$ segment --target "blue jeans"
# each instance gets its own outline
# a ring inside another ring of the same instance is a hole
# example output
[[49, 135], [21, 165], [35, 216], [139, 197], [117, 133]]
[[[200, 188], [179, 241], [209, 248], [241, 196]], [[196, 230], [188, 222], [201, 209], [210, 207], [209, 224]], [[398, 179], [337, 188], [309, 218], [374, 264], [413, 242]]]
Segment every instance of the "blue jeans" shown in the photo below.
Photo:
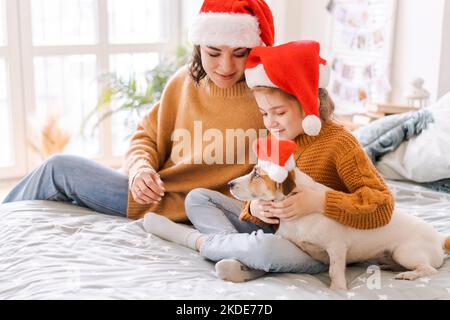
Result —
[[433, 114], [427, 109], [423, 109], [419, 111], [387, 116], [371, 123], [356, 130], [353, 133], [371, 160], [374, 164], [384, 155], [395, 150], [405, 141], [409, 140], [413, 137], [419, 135], [422, 131], [426, 129], [429, 124], [434, 121]]
[[205, 189], [195, 189], [188, 194], [185, 203], [185, 209], [190, 220], [197, 230], [209, 236], [202, 246], [200, 252], [203, 257], [216, 262], [225, 259], [236, 259], [248, 267], [269, 272], [283, 272], [316, 274], [327, 271], [328, 266], [316, 261], [288, 240], [274, 235], [272, 228], [262, 228], [247, 221], [240, 221], [239, 216], [243, 206], [242, 202], [232, 199], [218, 192]]
[[47, 200], [65, 202], [71, 203], [79, 206], [86, 207], [98, 212], [110, 215], [126, 216], [128, 197], [128, 177], [109, 168], [98, 164], [93, 161], [80, 157], [69, 155], [56, 155], [45, 161], [42, 165], [26, 176], [11, 190], [4, 200], [4, 203], [28, 200]]

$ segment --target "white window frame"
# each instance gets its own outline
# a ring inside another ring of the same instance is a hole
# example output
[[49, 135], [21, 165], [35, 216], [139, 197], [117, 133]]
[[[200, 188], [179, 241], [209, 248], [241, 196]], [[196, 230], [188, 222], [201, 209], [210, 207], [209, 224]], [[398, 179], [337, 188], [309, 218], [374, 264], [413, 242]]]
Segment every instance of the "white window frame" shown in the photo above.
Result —
[[18, 5], [17, 0], [5, 0], [6, 20], [6, 30], [7, 44], [6, 48], [0, 48], [0, 54], [6, 59], [6, 70], [7, 96], [9, 99], [11, 131], [12, 135], [11, 144], [12, 148], [13, 162], [12, 166], [6, 167], [0, 167], [0, 177], [7, 179], [18, 177], [26, 173], [27, 169], [26, 137], [25, 112], [23, 97], [24, 97], [21, 81], [20, 47], [19, 18]]
[[[6, 14], [8, 22], [7, 28], [8, 34], [8, 45], [6, 54], [8, 75], [11, 83], [11, 100], [13, 123], [13, 134], [15, 162], [13, 168], [0, 168], [0, 178], [10, 178], [22, 176], [36, 165], [38, 159], [26, 142], [26, 139], [32, 139], [26, 131], [26, 114], [34, 114], [36, 107], [33, 58], [37, 56], [59, 56], [85, 54], [92, 54], [97, 56], [98, 75], [109, 72], [109, 55], [123, 53], [144, 53], [155, 52], [163, 54], [173, 53], [181, 38], [181, 0], [166, 0], [171, 14], [167, 42], [163, 43], [141, 44], [108, 44], [108, 16], [107, 0], [97, 0], [98, 16], [98, 43], [91, 45], [55, 46], [32, 46], [31, 0], [6, 0]], [[101, 123], [100, 130], [100, 155], [92, 160], [114, 167], [119, 167], [123, 162], [123, 156], [119, 157], [113, 155], [113, 146], [111, 125], [111, 119], [109, 118]], [[18, 19], [10, 19], [14, 16]], [[97, 89], [100, 90], [100, 82]]]

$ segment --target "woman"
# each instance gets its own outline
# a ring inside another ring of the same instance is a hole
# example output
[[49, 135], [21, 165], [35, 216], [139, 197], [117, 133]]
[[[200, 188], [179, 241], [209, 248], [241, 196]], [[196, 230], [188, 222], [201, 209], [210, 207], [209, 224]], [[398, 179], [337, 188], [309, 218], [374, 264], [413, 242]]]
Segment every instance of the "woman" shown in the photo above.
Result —
[[[256, 102], [244, 80], [245, 63], [250, 48], [260, 45], [272, 46], [274, 42], [274, 29], [271, 11], [263, 0], [235, 0], [221, 1], [205, 0], [199, 14], [190, 31], [190, 38], [195, 47], [189, 68], [180, 69], [168, 83], [159, 102], [153, 107], [141, 122], [132, 138], [126, 161], [127, 176], [83, 158], [65, 155], [54, 156], [20, 181], [5, 199], [4, 203], [25, 200], [49, 200], [70, 202], [102, 213], [124, 216], [134, 219], [142, 218], [146, 212], [154, 212], [165, 216], [174, 221], [187, 221], [184, 205], [185, 196], [192, 188], [203, 187], [228, 194], [227, 182], [251, 170], [252, 164], [226, 165], [220, 162], [204, 163], [203, 154], [210, 152], [208, 143], [203, 143], [203, 135], [197, 137], [198, 129], [204, 130], [213, 129], [225, 136], [228, 129], [255, 130], [265, 128], [258, 114]], [[181, 152], [177, 140], [179, 133], [195, 140], [185, 144], [194, 145], [193, 152]], [[235, 157], [238, 153], [237, 145], [233, 150]]]

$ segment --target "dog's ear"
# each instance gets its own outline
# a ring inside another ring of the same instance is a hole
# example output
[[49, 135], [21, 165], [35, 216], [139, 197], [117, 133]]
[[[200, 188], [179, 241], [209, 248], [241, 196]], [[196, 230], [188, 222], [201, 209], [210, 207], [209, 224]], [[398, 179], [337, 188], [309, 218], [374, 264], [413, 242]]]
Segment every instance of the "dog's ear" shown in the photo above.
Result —
[[286, 179], [282, 184], [282, 191], [285, 196], [286, 196], [291, 193], [294, 188], [296, 187], [295, 178], [295, 173], [292, 169], [291, 172], [290, 170]]

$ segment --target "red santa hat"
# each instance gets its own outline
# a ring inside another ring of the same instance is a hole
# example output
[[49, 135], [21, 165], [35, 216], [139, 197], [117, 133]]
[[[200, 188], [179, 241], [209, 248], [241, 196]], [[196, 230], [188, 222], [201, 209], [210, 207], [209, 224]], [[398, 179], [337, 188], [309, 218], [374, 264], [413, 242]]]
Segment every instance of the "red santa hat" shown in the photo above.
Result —
[[320, 43], [313, 41], [299, 41], [285, 44], [275, 47], [257, 47], [252, 50], [247, 61], [245, 74], [247, 83], [250, 88], [258, 86], [262, 86], [278, 88], [296, 97], [305, 112], [305, 118], [302, 123], [302, 126], [306, 135], [315, 136], [320, 133], [321, 125], [319, 110], [318, 88], [324, 88], [328, 85], [330, 74], [330, 69], [326, 65], [326, 61], [319, 56], [320, 48]]
[[264, 0], [205, 0], [198, 16], [194, 21], [189, 31], [189, 39], [194, 45], [217, 46], [225, 45], [234, 48], [251, 48], [262, 45], [271, 46], [274, 44], [274, 26], [273, 17], [270, 9]]
[[296, 143], [290, 140], [279, 140], [273, 137], [266, 138], [261, 138], [256, 140], [253, 145], [253, 150], [258, 158], [258, 164], [269, 176], [272, 180], [278, 183], [284, 182], [288, 176], [288, 172], [294, 169], [296, 165], [294, 157], [294, 152], [297, 147]]

